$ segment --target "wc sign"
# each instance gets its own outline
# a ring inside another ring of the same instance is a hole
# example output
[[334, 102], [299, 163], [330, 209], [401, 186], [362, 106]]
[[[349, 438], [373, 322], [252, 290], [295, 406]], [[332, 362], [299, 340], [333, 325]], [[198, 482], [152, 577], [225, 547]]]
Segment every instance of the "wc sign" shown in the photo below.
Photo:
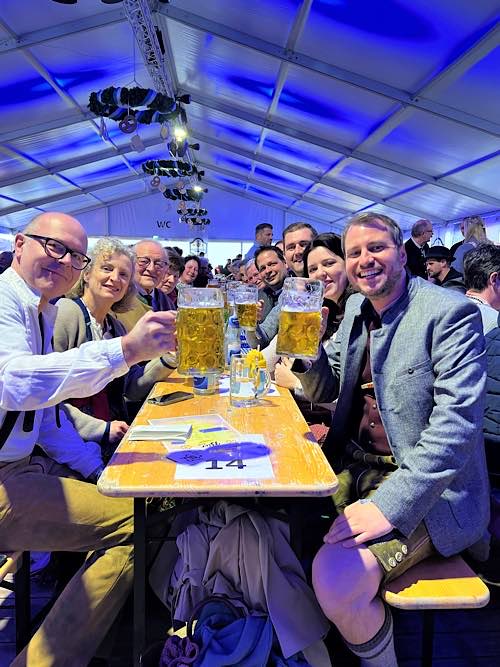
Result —
[[171, 227], [171, 221], [167, 220], [156, 220], [157, 227], [160, 229], [172, 228]]

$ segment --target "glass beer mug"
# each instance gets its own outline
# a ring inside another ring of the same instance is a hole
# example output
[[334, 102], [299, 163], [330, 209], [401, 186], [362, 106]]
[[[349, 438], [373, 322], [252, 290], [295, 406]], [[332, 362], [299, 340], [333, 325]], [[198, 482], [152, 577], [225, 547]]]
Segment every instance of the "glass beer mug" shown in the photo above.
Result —
[[230, 373], [230, 402], [233, 407], [250, 407], [258, 404], [258, 400], [267, 394], [271, 386], [271, 378], [265, 366], [258, 363], [253, 363], [248, 355], [236, 355], [231, 358]]
[[257, 321], [257, 312], [258, 288], [253, 285], [244, 285], [244, 284], [237, 287], [234, 292], [234, 300], [236, 307], [237, 318], [241, 327], [254, 330], [256, 329]]
[[279, 328], [276, 348], [277, 354], [296, 358], [313, 359], [317, 358], [320, 341], [321, 315], [321, 309], [323, 298], [323, 285], [321, 281], [305, 278], [291, 277], [285, 279], [281, 300], [281, 309], [279, 323]]
[[178, 346], [178, 372], [185, 375], [202, 376], [222, 373], [224, 369], [224, 305], [222, 291], [217, 288], [201, 288], [185, 287], [179, 292], [178, 299], [177, 330]]

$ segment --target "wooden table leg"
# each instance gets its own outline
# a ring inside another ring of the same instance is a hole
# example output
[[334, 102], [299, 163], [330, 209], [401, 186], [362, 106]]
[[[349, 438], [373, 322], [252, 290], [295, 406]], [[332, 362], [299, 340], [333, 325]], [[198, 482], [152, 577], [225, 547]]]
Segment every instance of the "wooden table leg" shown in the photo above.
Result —
[[134, 667], [139, 667], [141, 653], [145, 649], [146, 631], [146, 607], [145, 609], [146, 597], [146, 503], [145, 498], [134, 498], [134, 576], [133, 621], [134, 632], [133, 637], [133, 661]]

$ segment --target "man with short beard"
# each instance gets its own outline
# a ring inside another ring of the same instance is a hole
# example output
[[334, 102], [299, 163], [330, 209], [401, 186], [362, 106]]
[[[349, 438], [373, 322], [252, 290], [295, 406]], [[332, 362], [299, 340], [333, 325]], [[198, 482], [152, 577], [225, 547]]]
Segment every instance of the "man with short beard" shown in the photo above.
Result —
[[486, 362], [480, 313], [472, 302], [407, 273], [402, 231], [391, 218], [371, 211], [353, 217], [342, 234], [348, 280], [359, 293], [350, 298], [329, 359], [322, 348], [317, 362], [295, 360], [291, 370], [297, 374], [308, 397], [315, 402], [338, 400], [324, 449], [339, 477], [339, 488], [333, 499], [338, 513], [313, 564], [313, 586], [324, 613], [338, 628], [345, 641], [366, 667], [397, 667], [390, 610], [379, 595], [380, 586], [436, 552], [447, 557], [467, 549], [485, 547], [489, 514], [489, 493], [484, 453], [482, 426], [486, 373]]

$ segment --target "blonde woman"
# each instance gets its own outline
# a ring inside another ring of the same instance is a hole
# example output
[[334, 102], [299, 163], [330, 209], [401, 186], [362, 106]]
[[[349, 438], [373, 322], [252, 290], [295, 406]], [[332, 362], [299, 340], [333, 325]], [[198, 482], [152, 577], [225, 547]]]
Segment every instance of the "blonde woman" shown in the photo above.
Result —
[[489, 242], [489, 241], [486, 235], [485, 222], [480, 216], [472, 216], [464, 218], [461, 228], [464, 236], [464, 240], [462, 244], [456, 248], [454, 255], [455, 259], [452, 263], [452, 267], [463, 274], [463, 263], [464, 255], [470, 250], [476, 247], [481, 243]]
[[[68, 296], [57, 302], [58, 312], [54, 330], [54, 349], [61, 352], [79, 346], [88, 341], [121, 336], [126, 334], [124, 326], [114, 317], [114, 313], [128, 312], [133, 302], [136, 291], [134, 284], [134, 254], [117, 239], [107, 238], [98, 241], [90, 254], [91, 262], [82, 272], [80, 278]], [[98, 441], [106, 452], [120, 441], [128, 429], [126, 400], [137, 401], [143, 400], [155, 382], [163, 380], [171, 374], [174, 367], [173, 359], [160, 358], [148, 362], [145, 366], [133, 365], [127, 374], [113, 381], [102, 391], [85, 399], [75, 399], [63, 406], [84, 440]]]

